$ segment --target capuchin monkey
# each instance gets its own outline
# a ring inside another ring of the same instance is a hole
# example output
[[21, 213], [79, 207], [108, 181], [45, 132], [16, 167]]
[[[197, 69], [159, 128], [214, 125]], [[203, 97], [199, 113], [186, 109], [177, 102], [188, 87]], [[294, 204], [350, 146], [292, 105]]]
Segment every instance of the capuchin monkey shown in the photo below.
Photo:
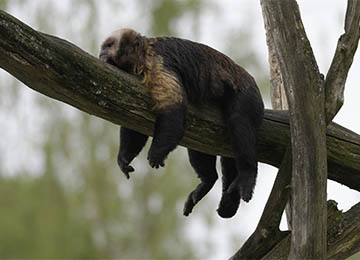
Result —
[[[171, 37], [146, 37], [131, 29], [121, 29], [112, 33], [102, 44], [100, 55], [101, 60], [129, 73], [140, 77], [153, 101], [153, 111], [156, 115], [156, 119], [152, 142], [148, 155], [148, 160], [151, 167], [156, 168], [163, 167], [165, 160], [170, 152], [176, 148], [184, 134], [186, 113], [188, 104], [193, 104], [199, 107], [203, 104], [214, 104], [220, 108], [231, 142], [235, 158], [221, 157], [222, 177], [222, 197], [217, 211], [220, 216], [226, 218], [232, 217], [236, 213], [241, 199], [247, 202], [251, 200], [256, 181], [257, 171], [256, 140], [256, 131], [262, 122], [264, 111], [264, 105], [258, 88], [254, 79], [248, 72], [225, 55], [205, 45], [187, 40]], [[185, 204], [183, 213], [187, 216], [191, 213], [193, 208], [212, 188], [218, 177], [216, 166], [216, 156], [188, 149], [189, 160], [201, 181], [199, 185], [191, 192]], [[121, 126], [120, 133], [120, 146], [117, 160], [121, 170], [129, 179], [129, 173], [135, 170], [130, 164], [140, 152], [149, 137], [127, 128]]]

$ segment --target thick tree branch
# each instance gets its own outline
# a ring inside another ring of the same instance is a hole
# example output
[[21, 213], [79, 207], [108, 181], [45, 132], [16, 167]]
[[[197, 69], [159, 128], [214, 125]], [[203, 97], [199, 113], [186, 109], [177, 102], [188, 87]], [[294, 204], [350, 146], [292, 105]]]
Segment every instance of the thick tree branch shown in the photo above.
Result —
[[[112, 122], [116, 124], [123, 125], [143, 133], [151, 135], [153, 130], [154, 115], [149, 111], [152, 102], [144, 87], [137, 79], [109, 65], [102, 63], [96, 58], [86, 53], [74, 45], [55, 37], [42, 34], [25, 25], [13, 17], [0, 10], [0, 63], [1, 67], [33, 89], [38, 92], [71, 105], [85, 112]], [[360, 136], [336, 124], [332, 124], [328, 129], [327, 140], [330, 178], [356, 190], [360, 190]], [[212, 107], [201, 109], [200, 114], [198, 108], [190, 107], [189, 112], [186, 134], [181, 144], [188, 147], [212, 154], [218, 154], [228, 156], [232, 154], [219, 111]], [[288, 114], [284, 111], [267, 110], [263, 124], [258, 134], [258, 153], [260, 161], [279, 167], [290, 139]]]
[[[266, 13], [262, 10], [264, 21], [264, 25], [266, 33], [266, 39], [268, 50], [269, 61], [270, 69], [270, 92], [271, 98], [272, 108], [276, 110], [288, 110], [288, 104], [286, 96], [282, 74], [279, 63], [273, 39], [271, 36], [271, 28], [266, 17]], [[285, 209], [287, 222], [290, 230], [292, 225], [291, 218], [292, 220], [291, 213], [292, 205], [289, 199], [287, 205]], [[286, 164], [283, 162], [284, 166]], [[289, 159], [292, 157], [288, 157]]]
[[344, 92], [345, 84], [349, 70], [353, 61], [353, 58], [357, 49], [360, 36], [360, 1], [356, 0], [348, 0], [348, 2], [345, 20], [345, 33], [339, 38], [335, 54], [325, 80], [326, 102], [326, 116], [327, 122], [330, 122], [335, 116], [344, 103]]
[[325, 109], [325, 96], [322, 77], [319, 72], [316, 61], [302, 23], [298, 6], [295, 0], [286, 0], [282, 1], [272, 0], [262, 0], [261, 4], [266, 22], [272, 30], [268, 31], [274, 45], [281, 71], [290, 112], [290, 125], [293, 161], [292, 174], [292, 202], [293, 206], [292, 214], [291, 251], [288, 259], [324, 259], [326, 255], [326, 201], [327, 167]]

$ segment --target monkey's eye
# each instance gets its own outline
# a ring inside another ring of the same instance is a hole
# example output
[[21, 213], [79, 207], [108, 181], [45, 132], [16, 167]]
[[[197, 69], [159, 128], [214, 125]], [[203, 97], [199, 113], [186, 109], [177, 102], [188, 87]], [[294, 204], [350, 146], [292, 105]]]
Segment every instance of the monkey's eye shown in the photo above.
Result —
[[108, 41], [107, 43], [106, 41], [103, 47], [104, 48], [110, 48], [114, 45], [114, 41]]

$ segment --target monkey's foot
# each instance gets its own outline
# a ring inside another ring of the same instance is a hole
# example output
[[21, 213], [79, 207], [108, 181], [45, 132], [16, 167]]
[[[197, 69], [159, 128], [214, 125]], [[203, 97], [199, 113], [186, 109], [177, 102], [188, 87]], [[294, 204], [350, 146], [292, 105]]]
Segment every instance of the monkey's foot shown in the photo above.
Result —
[[130, 162], [130, 161], [125, 159], [124, 156], [119, 155], [117, 161], [119, 166], [122, 172], [123, 172], [127, 179], [131, 178], [130, 177], [129, 173], [132, 172], [134, 172], [134, 168], [130, 165], [129, 166]]
[[238, 192], [228, 193], [226, 190], [224, 193], [223, 191], [222, 197], [220, 202], [219, 207], [217, 210], [219, 216], [223, 218], [230, 218], [236, 214], [234, 213], [236, 213], [240, 203], [240, 195]]
[[151, 167], [154, 168], [158, 169], [159, 167], [163, 167], [165, 166], [164, 161], [166, 157], [165, 157], [157, 152], [156, 152], [152, 149], [151, 148], [148, 154], [148, 158], [147, 158]]

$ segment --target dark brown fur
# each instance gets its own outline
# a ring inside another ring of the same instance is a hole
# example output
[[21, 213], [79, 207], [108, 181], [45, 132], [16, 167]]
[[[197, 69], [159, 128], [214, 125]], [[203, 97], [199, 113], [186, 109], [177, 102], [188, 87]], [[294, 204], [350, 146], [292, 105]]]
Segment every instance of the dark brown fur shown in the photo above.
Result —
[[[235, 158], [221, 158], [223, 178], [223, 194], [218, 211], [219, 215], [223, 217], [231, 217], [236, 213], [240, 200], [249, 201], [252, 196], [257, 174], [256, 146], [256, 138], [255, 133], [262, 120], [264, 108], [260, 93], [252, 76], [225, 55], [205, 45], [177, 38], [165, 37], [147, 38], [130, 29], [122, 29], [115, 32], [103, 42], [100, 59], [130, 73], [139, 76], [151, 95], [154, 104], [153, 109], [156, 115], [156, 120], [153, 141], [148, 154], [148, 159], [151, 166], [157, 168], [164, 165], [165, 158], [178, 144], [184, 134], [185, 128], [185, 117], [188, 103], [199, 105], [206, 103], [212, 103], [218, 105], [223, 113], [235, 154]], [[216, 164], [216, 156], [208, 155], [189, 149], [190, 162], [202, 181], [189, 196], [184, 206], [184, 214], [188, 215], [196, 204], [212, 187], [217, 179]], [[129, 164], [138, 154], [146, 143], [148, 137], [129, 129], [121, 128], [118, 162], [122, 171], [129, 177], [129, 172], [135, 171]]]

